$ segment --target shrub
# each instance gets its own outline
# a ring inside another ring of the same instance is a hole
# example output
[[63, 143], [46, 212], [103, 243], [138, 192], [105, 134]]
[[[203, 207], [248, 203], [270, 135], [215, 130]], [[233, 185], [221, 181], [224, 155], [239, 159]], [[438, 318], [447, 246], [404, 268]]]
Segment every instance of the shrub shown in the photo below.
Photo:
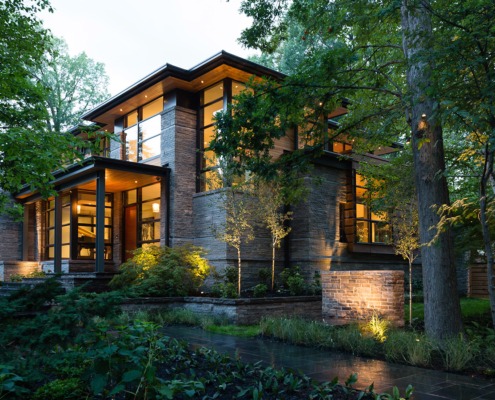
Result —
[[253, 293], [254, 297], [264, 297], [266, 294], [268, 290], [268, 288], [266, 284], [261, 283], [261, 284], [256, 285], [253, 290]]
[[271, 284], [271, 273], [270, 269], [266, 268], [260, 268], [258, 272], [258, 279], [259, 283], [269, 285]]
[[11, 274], [10, 277], [10, 281], [13, 282], [22, 282], [24, 275], [20, 274]]
[[216, 297], [227, 298], [236, 298], [238, 297], [237, 286], [236, 284], [229, 282], [216, 282], [216, 283], [212, 285], [211, 291], [212, 295]]
[[48, 383], [36, 390], [33, 398], [36, 400], [55, 400], [74, 399], [78, 399], [85, 398], [84, 391], [84, 386], [82, 381], [78, 378], [69, 378], [67, 379], [57, 379], [53, 381]]
[[283, 287], [288, 290], [291, 295], [300, 295], [306, 292], [307, 287], [304, 279], [302, 275], [298, 266], [291, 268], [286, 268], [282, 271], [280, 275], [282, 282]]
[[237, 288], [238, 276], [238, 271], [236, 267], [231, 266], [227, 266], [224, 270], [223, 274], [216, 274], [216, 282], [212, 285], [211, 289], [211, 293], [213, 297], [230, 298], [237, 298], [238, 296]]
[[172, 248], [152, 246], [136, 250], [132, 259], [120, 265], [120, 274], [114, 277], [110, 283], [111, 288], [128, 290], [139, 296], [184, 296], [198, 293], [202, 285], [212, 268], [204, 256], [204, 252], [201, 248], [190, 245], [186, 245]]

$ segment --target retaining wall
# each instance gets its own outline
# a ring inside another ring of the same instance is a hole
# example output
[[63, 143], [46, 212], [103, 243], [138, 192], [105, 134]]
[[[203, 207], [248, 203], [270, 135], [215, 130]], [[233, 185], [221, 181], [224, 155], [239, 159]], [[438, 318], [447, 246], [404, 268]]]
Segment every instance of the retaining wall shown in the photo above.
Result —
[[321, 321], [322, 313], [322, 304], [320, 296], [300, 296], [296, 297], [262, 298], [223, 299], [200, 297], [168, 298], [150, 298], [130, 299], [122, 306], [125, 311], [132, 312], [141, 310], [182, 308], [192, 311], [197, 314], [208, 316], [215, 316], [225, 318], [232, 323], [240, 325], [246, 325], [255, 324], [259, 322], [263, 316], [283, 317], [284, 316], [298, 316], [310, 320], [314, 320]]
[[328, 271], [321, 274], [322, 286], [322, 316], [324, 321], [330, 324], [344, 324], [359, 321], [367, 321], [375, 313], [397, 326], [404, 326], [404, 271]]

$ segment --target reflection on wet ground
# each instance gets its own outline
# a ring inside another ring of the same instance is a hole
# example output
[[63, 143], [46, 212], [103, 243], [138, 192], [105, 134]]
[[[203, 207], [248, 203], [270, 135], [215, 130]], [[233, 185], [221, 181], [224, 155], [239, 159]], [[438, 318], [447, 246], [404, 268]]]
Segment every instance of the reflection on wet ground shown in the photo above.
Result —
[[275, 367], [283, 367], [298, 370], [318, 381], [329, 381], [338, 376], [340, 382], [344, 382], [355, 371], [358, 375], [358, 383], [354, 386], [363, 389], [374, 382], [375, 392], [391, 392], [392, 386], [398, 386], [402, 395], [409, 384], [414, 385], [414, 400], [440, 400], [444, 399], [463, 400], [495, 400], [495, 382], [487, 380], [460, 375], [389, 363], [383, 361], [363, 358], [337, 352], [296, 346], [274, 341], [260, 339], [242, 338], [207, 332], [197, 328], [177, 326], [172, 326], [164, 328], [166, 334], [172, 337], [186, 340], [193, 347], [205, 346], [233, 356], [239, 356], [244, 362], [256, 362], [261, 361]]

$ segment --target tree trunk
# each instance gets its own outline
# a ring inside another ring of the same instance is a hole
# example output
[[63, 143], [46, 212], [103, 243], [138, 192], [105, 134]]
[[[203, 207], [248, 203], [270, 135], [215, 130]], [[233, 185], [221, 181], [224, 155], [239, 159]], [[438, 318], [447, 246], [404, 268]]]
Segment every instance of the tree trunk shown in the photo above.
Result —
[[413, 298], [412, 285], [412, 262], [413, 264], [412, 257], [408, 259], [409, 263], [409, 326], [412, 327], [412, 307], [413, 303], [412, 298]]
[[240, 297], [241, 293], [241, 252], [240, 248], [241, 247], [237, 248], [238, 262], [238, 285], [237, 289], [239, 297]]
[[495, 330], [495, 294], [493, 270], [494, 264], [493, 250], [492, 245], [487, 213], [487, 187], [493, 175], [494, 152], [489, 150], [489, 146], [487, 143], [485, 154], [485, 160], [483, 173], [480, 186], [480, 220], [482, 228], [483, 239], [485, 250], [487, 265], [487, 280], [490, 305], [492, 320], [492, 324]]
[[462, 325], [453, 254], [452, 238], [450, 232], [442, 233], [435, 244], [429, 245], [435, 234], [434, 229], [439, 221], [439, 216], [433, 206], [449, 203], [447, 184], [443, 173], [445, 168], [443, 143], [441, 123], [435, 115], [434, 100], [428, 87], [431, 80], [431, 65], [421, 58], [429, 47], [432, 37], [432, 30], [429, 12], [424, 7], [426, 1], [412, 0], [403, 0], [401, 9], [404, 52], [407, 64], [407, 80], [410, 96], [410, 118], [414, 163], [415, 182], [417, 190], [420, 240], [422, 244], [421, 251], [423, 269], [425, 330], [429, 337], [440, 340], [459, 334], [462, 330]]
[[272, 242], [272, 262], [271, 281], [271, 290], [273, 293], [274, 289], [274, 285], [275, 269], [275, 262], [276, 248], [276, 244]]

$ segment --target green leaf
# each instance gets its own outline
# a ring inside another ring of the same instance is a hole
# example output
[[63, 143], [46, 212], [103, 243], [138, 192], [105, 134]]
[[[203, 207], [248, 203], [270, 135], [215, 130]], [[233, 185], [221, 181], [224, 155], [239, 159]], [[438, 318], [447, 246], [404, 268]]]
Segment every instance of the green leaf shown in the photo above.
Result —
[[143, 373], [139, 370], [133, 370], [125, 372], [122, 378], [122, 382], [126, 382], [126, 383], [134, 381], [141, 378], [142, 374]]
[[105, 374], [96, 374], [91, 380], [91, 388], [94, 394], [98, 394], [102, 393], [107, 383], [107, 375]]

